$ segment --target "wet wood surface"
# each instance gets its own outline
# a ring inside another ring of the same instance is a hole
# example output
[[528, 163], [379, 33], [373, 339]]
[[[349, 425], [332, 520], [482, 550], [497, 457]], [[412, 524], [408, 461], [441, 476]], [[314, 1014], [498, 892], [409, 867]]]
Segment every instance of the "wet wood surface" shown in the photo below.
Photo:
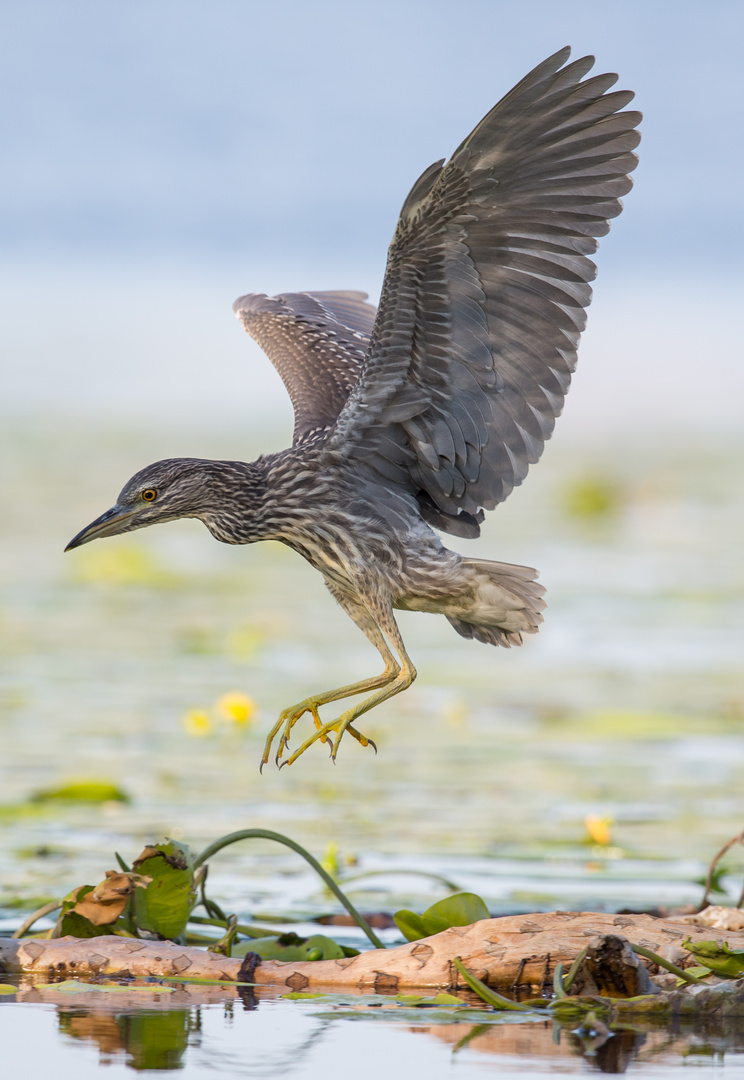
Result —
[[[0, 966], [8, 974], [33, 974], [48, 979], [106, 977], [176, 976], [250, 982], [298, 991], [319, 989], [394, 992], [411, 988], [460, 989], [465, 985], [453, 962], [458, 956], [467, 968], [490, 986], [502, 990], [538, 992], [551, 987], [556, 964], [570, 965], [581, 950], [600, 935], [618, 935], [682, 964], [689, 958], [680, 948], [687, 936], [694, 941], [720, 938], [722, 931], [644, 915], [556, 912], [489, 919], [385, 950], [372, 950], [350, 958], [312, 962], [246, 961], [172, 943], [104, 936], [91, 939], [0, 939]], [[726, 932], [723, 936], [732, 948], [744, 948], [744, 932]]]

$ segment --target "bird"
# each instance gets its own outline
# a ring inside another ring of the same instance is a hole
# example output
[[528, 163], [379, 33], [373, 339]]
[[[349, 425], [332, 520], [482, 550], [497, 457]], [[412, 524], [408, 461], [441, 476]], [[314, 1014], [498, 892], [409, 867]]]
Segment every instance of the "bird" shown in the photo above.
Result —
[[[365, 713], [410, 687], [417, 674], [394, 617], [395, 609], [441, 614], [465, 639], [510, 648], [540, 628], [545, 592], [532, 568], [460, 555], [444, 546], [440, 533], [476, 539], [485, 513], [503, 502], [541, 456], [569, 388], [597, 268], [591, 257], [632, 186], [641, 113], [626, 108], [634, 93], [615, 90], [616, 74], [591, 75], [593, 56], [572, 60], [566, 47], [540, 63], [494, 106], [447, 160], [439, 160], [424, 171], [405, 199], [390, 246], [378, 308], [362, 292], [347, 290], [244, 295], [234, 303], [234, 313], [278, 370], [295, 410], [292, 446], [250, 462], [183, 458], [161, 460], [140, 470], [125, 484], [114, 506], [77, 534], [65, 550], [105, 537], [180, 518], [198, 518], [221, 543], [248, 544], [269, 538], [290, 546], [320, 572], [331, 595], [382, 656], [384, 670], [375, 676], [312, 695], [283, 710], [266, 738], [261, 763], [292, 764], [315, 743], [325, 744], [334, 763], [344, 734], [377, 750], [356, 724]], [[290, 752], [295, 725], [306, 714], [312, 719], [308, 737]], [[319, 709], [343, 699], [355, 699], [338, 717], [324, 721]]]

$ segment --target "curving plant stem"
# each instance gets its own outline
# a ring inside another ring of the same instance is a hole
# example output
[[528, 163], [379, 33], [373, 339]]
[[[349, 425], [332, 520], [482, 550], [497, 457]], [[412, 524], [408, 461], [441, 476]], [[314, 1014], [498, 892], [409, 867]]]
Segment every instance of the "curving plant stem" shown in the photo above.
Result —
[[364, 918], [321, 865], [310, 853], [299, 844], [282, 834], [269, 830], [255, 829], [237, 830], [213, 842], [196, 857], [194, 864], [194, 871], [222, 849], [238, 841], [257, 838], [270, 840], [287, 846], [303, 857], [347, 910], [356, 923], [364, 932], [373, 945], [380, 950], [386, 948]]
[[62, 907], [62, 900], [49, 902], [30, 914], [27, 918], [11, 935], [11, 939], [20, 939], [34, 924], [38, 920]]
[[[699, 907], [698, 912], [702, 911], [709, 904], [714, 872], [717, 865], [721, 859], [731, 847], [737, 844], [744, 846], [744, 830], [743, 830], [724, 844], [711, 861], [706, 877], [703, 896]], [[744, 887], [736, 907], [741, 908], [744, 903]]]
[[427, 878], [438, 882], [442, 884], [451, 892], [456, 892], [460, 891], [460, 887], [449, 879], [439, 874], [427, 871], [403, 868], [394, 868], [390, 869], [380, 869], [364, 871], [356, 874], [346, 876], [342, 879], [342, 883], [346, 885], [371, 876], [386, 876], [395, 874], [402, 875], [414, 875]]

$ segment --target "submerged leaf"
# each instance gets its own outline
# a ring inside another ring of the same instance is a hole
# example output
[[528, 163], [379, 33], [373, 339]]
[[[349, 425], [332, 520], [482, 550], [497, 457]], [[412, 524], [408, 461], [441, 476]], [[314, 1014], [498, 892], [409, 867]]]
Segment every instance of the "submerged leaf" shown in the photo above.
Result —
[[310, 1014], [315, 1018], [325, 1020], [380, 1021], [388, 1023], [404, 1023], [413, 1025], [460, 1024], [467, 1023], [472, 1024], [497, 1025], [507, 1023], [511, 1024], [523, 1022], [545, 1021], [544, 1013], [524, 1012], [519, 1015], [474, 1008], [439, 1008], [371, 1008], [363, 1009], [347, 1008]]
[[399, 994], [395, 996], [394, 1000], [400, 1005], [421, 1007], [446, 1006], [467, 1006], [468, 1003], [455, 995], [444, 992], [440, 992], [435, 997], [428, 997], [416, 995], [404, 994]]
[[77, 980], [66, 980], [61, 982], [45, 984], [41, 983], [35, 984], [38, 989], [54, 990], [66, 993], [84, 993], [88, 992], [109, 993], [130, 993], [134, 992], [155, 993], [173, 993], [175, 988], [165, 986], [158, 984], [141, 984], [109, 982], [97, 983], [88, 983]]

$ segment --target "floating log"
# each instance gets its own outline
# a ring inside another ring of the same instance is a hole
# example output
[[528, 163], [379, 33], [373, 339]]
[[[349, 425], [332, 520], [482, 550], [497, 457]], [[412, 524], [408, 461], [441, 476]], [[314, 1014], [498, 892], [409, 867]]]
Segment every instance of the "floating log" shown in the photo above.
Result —
[[[8, 974], [30, 974], [48, 979], [91, 978], [162, 977], [175, 976], [249, 982], [299, 991], [318, 989], [393, 993], [409, 989], [464, 989], [464, 982], [453, 962], [457, 956], [471, 972], [494, 989], [536, 994], [551, 990], [556, 964], [570, 965], [581, 951], [596, 938], [612, 935], [647, 948], [679, 964], [696, 962], [679, 947], [686, 937], [698, 941], [721, 936], [710, 928], [644, 915], [619, 915], [599, 913], [553, 912], [485, 919], [466, 927], [452, 928], [425, 939], [384, 950], [372, 950], [350, 958], [308, 962], [262, 961], [251, 953], [244, 960], [227, 958], [201, 949], [164, 942], [108, 936], [85, 939], [0, 939], [0, 970]], [[744, 948], [744, 932], [731, 932], [724, 935], [731, 948]]]

